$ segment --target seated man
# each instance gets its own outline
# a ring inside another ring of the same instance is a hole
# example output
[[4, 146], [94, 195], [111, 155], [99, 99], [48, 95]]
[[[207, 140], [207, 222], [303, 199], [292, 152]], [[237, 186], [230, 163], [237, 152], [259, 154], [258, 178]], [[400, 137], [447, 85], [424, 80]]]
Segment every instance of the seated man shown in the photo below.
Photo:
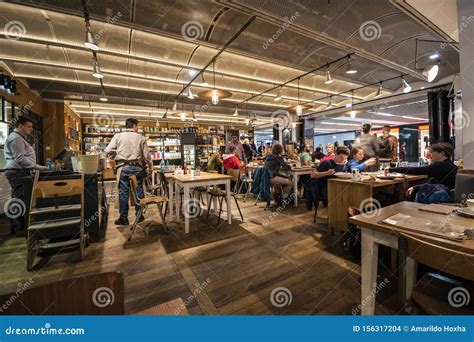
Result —
[[[347, 160], [350, 154], [349, 150], [346, 146], [342, 146], [337, 148], [334, 158], [321, 163], [317, 169], [317, 171], [315, 171], [311, 174], [311, 178], [316, 180], [309, 186], [316, 187], [318, 192], [319, 197], [321, 197], [325, 202], [327, 199], [327, 180], [333, 176], [337, 172], [342, 172], [346, 171], [346, 166]], [[309, 210], [312, 202], [306, 204]]]
[[300, 161], [302, 166], [307, 166], [311, 165], [312, 159], [310, 155], [311, 150], [311, 146], [307, 144], [305, 144], [303, 152], [299, 155]]
[[[418, 167], [399, 167], [389, 168], [389, 172], [396, 172], [415, 175], [426, 175], [430, 178], [435, 178], [439, 184], [443, 184], [447, 186], [449, 190], [454, 189], [455, 187], [455, 181], [458, 167], [452, 162], [451, 158], [454, 152], [450, 143], [436, 143], [430, 146], [429, 151], [431, 154], [431, 164], [426, 166]], [[413, 188], [408, 188], [407, 194], [409, 197], [413, 195]]]
[[265, 161], [265, 167], [270, 171], [272, 175], [270, 180], [270, 184], [278, 184], [282, 185], [283, 189], [283, 198], [287, 198], [292, 191], [293, 185], [293, 181], [289, 178], [280, 173], [281, 170], [287, 171], [291, 170], [291, 166], [285, 162], [281, 154], [283, 151], [283, 146], [277, 143], [273, 146], [272, 151], [267, 157]]

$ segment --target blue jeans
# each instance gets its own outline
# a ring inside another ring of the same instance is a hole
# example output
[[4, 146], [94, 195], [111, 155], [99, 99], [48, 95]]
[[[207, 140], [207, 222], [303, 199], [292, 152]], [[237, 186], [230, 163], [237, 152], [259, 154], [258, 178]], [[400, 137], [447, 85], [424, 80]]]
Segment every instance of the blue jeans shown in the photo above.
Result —
[[[138, 199], [144, 198], [143, 186], [142, 185], [144, 173], [142, 167], [134, 165], [126, 165], [122, 167], [119, 184], [119, 207], [120, 217], [124, 219], [128, 219], [129, 201], [130, 184], [129, 177], [135, 175], [136, 176], [138, 185], [137, 186], [137, 193]], [[139, 206], [135, 206], [136, 214], [140, 208]]]

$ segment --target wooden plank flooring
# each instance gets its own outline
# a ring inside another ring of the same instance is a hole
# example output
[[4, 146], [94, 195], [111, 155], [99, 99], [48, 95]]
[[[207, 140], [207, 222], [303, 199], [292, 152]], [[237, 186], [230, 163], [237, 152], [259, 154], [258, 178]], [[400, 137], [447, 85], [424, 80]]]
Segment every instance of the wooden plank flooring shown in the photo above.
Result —
[[[152, 208], [146, 215], [146, 221], [137, 229], [133, 242], [126, 242], [128, 228], [115, 226], [113, 222], [117, 214], [116, 208], [111, 210], [106, 239], [87, 247], [85, 261], [77, 262], [77, 252], [64, 252], [42, 260], [46, 267], [30, 272], [26, 272], [26, 248], [25, 239], [16, 237], [6, 239], [0, 243], [0, 294], [15, 292], [20, 284], [31, 278], [34, 285], [80, 276], [86, 274], [118, 270], [124, 274], [125, 288], [126, 312], [130, 314], [178, 298], [182, 298], [190, 314], [232, 315], [253, 314], [343, 314], [350, 315], [360, 302], [360, 265], [344, 258], [338, 236], [330, 236], [325, 225], [312, 223], [313, 213], [306, 210], [303, 204], [296, 208], [292, 206], [276, 214], [263, 210], [263, 203], [256, 206], [252, 200], [245, 202], [239, 201], [244, 217], [242, 222], [233, 202], [233, 224], [229, 225], [222, 221], [218, 227], [216, 215], [207, 219], [203, 216], [191, 221], [191, 233], [187, 235], [183, 232], [184, 223], [171, 222], [172, 233], [165, 235], [160, 226], [157, 212]], [[396, 309], [393, 298], [396, 291], [396, 279], [378, 294], [377, 314], [393, 314]], [[285, 287], [291, 294], [291, 303], [280, 307], [271, 301], [271, 292], [278, 287]], [[388, 272], [388, 268], [382, 267], [382, 272]]]

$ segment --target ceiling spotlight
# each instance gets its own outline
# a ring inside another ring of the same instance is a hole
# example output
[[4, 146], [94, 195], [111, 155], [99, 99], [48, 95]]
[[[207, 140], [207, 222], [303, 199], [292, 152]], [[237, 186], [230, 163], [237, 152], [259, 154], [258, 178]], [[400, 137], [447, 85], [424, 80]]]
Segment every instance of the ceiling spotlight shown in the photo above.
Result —
[[303, 109], [301, 105], [298, 104], [296, 107], [296, 114], [298, 115], [302, 115], [302, 113]]
[[429, 56], [431, 57], [428, 58], [433, 59], [438, 59], [440, 55], [437, 53], [435, 53]]
[[211, 101], [213, 105], [217, 105], [219, 102], [219, 95], [217, 90], [215, 89], [214, 88], [211, 92]]
[[250, 120], [251, 119], [247, 118], [245, 120], [246, 125], [249, 125], [250, 124]]
[[193, 100], [194, 98], [194, 96], [190, 87], [189, 86], [187, 94], [187, 98]]
[[93, 71], [92, 75], [96, 78], [101, 79], [104, 77], [100, 70], [98, 62], [96, 58], [94, 56], [93, 61]]
[[430, 66], [429, 66], [423, 70], [423, 74], [426, 78], [427, 76], [427, 81], [430, 82], [435, 81], [433, 80], [437, 77], [439, 70], [439, 66], [440, 62], [439, 59], [437, 63]]
[[209, 85], [206, 80], [205, 81], [204, 75], [205, 74], [201, 73], [201, 81], [202, 85], [206, 87], [209, 86]]
[[176, 99], [173, 105], [172, 110], [172, 111], [176, 111], [177, 109], [177, 101]]
[[329, 99], [328, 103], [326, 108], [328, 109], [333, 107], [332, 100], [332, 96], [330, 96]]
[[350, 110], [350, 117], [352, 118], [356, 118], [356, 113], [353, 109], [351, 112]]
[[103, 88], [102, 93], [100, 99], [100, 101], [105, 102], [109, 101], [108, 100], [105, 93], [105, 91]]
[[353, 74], [357, 73], [357, 70], [353, 67], [352, 62], [349, 56], [348, 58], [348, 62], [346, 66], [346, 74]]
[[278, 89], [277, 95], [274, 99], [274, 101], [278, 101], [282, 99], [282, 86], [280, 86], [279, 91]]
[[181, 121], [185, 121], [186, 117], [186, 113], [185, 112], [181, 112], [180, 115], [180, 119]]
[[352, 103], [348, 103], [344, 106], [347, 108], [351, 108], [352, 107]]
[[99, 51], [99, 47], [96, 42], [92, 33], [88, 22], [86, 22], [86, 40], [84, 44], [85, 47], [93, 51]]
[[412, 89], [412, 88], [402, 76], [402, 82], [403, 92], [405, 93], [409, 93]]
[[238, 116], [238, 108], [236, 105], [235, 110], [233, 114], [233, 116]]
[[334, 81], [331, 76], [329, 68], [329, 66], [326, 71], [326, 81], [323, 83], [328, 84], [330, 84], [334, 82]]
[[197, 73], [198, 72], [194, 69], [188, 69], [188, 72], [190, 76], [195, 76]]
[[382, 82], [380, 82], [375, 96], [374, 97], [374, 98], [378, 98], [378, 97], [382, 96], [383, 87], [382, 86]]

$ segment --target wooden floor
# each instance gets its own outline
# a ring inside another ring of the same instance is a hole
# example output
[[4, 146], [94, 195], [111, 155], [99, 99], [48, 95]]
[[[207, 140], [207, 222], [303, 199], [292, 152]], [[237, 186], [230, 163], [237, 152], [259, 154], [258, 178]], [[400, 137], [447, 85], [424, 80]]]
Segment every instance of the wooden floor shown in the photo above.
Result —
[[[87, 247], [85, 261], [77, 262], [77, 252], [62, 253], [42, 260], [46, 266], [33, 272], [26, 272], [26, 247], [24, 238], [15, 237], [5, 239], [0, 245], [0, 294], [15, 292], [20, 284], [31, 278], [34, 285], [94, 273], [118, 270], [124, 273], [126, 312], [130, 314], [176, 298], [182, 298], [191, 314], [219, 315], [266, 314], [296, 314], [300, 315], [321, 314], [349, 315], [358, 313], [357, 307], [360, 302], [360, 265], [345, 258], [338, 237], [330, 236], [324, 224], [312, 224], [312, 213], [302, 204], [297, 208], [291, 206], [279, 213], [263, 210], [263, 203], [255, 207], [253, 201], [243, 202], [239, 200], [245, 218], [242, 223], [234, 204], [232, 226], [222, 221], [218, 227], [216, 215], [206, 221], [205, 216], [191, 221], [191, 233], [186, 235], [183, 231], [183, 223], [170, 222], [172, 232], [168, 235], [164, 234], [159, 223], [158, 213], [151, 208], [145, 220], [131, 242], [126, 242], [127, 228], [113, 225], [118, 211], [112, 208], [105, 240]], [[377, 314], [396, 314], [396, 279], [378, 293]], [[389, 276], [387, 267], [378, 267]], [[278, 288], [286, 288], [286, 295]]]

